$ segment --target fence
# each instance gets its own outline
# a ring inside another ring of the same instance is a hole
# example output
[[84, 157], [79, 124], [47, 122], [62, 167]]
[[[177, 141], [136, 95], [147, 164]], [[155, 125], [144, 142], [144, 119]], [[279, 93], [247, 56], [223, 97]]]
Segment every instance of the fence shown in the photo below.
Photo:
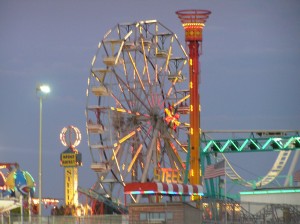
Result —
[[[171, 204], [168, 206], [167, 204], [164, 212], [158, 212], [153, 210], [143, 211], [138, 213], [138, 219], [134, 218], [132, 214], [126, 215], [108, 215], [86, 216], [79, 217], [69, 216], [52, 216], [42, 217], [42, 224], [186, 224], [190, 223], [221, 224], [238, 224], [236, 223], [246, 224], [300, 224], [300, 206], [281, 204], [244, 203], [241, 205], [240, 203], [233, 201], [226, 201], [226, 202], [219, 200], [202, 200], [202, 205], [199, 211], [201, 218], [196, 222], [190, 222], [185, 218], [183, 221], [177, 218], [179, 213], [182, 213], [184, 217], [190, 217], [191, 216], [188, 210], [180, 211], [171, 209]], [[4, 214], [0, 214], [0, 224], [39, 224], [39, 216], [23, 216], [6, 213]]]
[[228, 201], [220, 200], [216, 200], [211, 199], [203, 201], [203, 214], [202, 212], [203, 222], [201, 223], [216, 223], [221, 224], [225, 223], [232, 224], [236, 223], [249, 224], [300, 224], [300, 205], [278, 204], [270, 204], [260, 203], [246, 202], [240, 203], [229, 199]]
[[[68, 216], [45, 216], [41, 217], [41, 223], [44, 224], [101, 224], [129, 224], [127, 215], [96, 215], [94, 216], [84, 216], [80, 217]], [[29, 216], [24, 216], [23, 218], [19, 215], [5, 215], [0, 219], [0, 224], [39, 224], [39, 217], [37, 216], [27, 217]]]

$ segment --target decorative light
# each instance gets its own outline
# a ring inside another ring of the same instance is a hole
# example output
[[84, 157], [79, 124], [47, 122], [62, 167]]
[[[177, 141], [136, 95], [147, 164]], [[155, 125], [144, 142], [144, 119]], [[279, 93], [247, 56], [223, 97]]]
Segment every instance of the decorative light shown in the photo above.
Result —
[[176, 108], [174, 108], [174, 106], [169, 105], [169, 107], [164, 109], [166, 110], [165, 111], [166, 115], [165, 119], [164, 119], [171, 129], [172, 128], [173, 130], [177, 130], [176, 129], [180, 124], [179, 120], [180, 116], [179, 113], [176, 112]]
[[206, 25], [203, 23], [184, 23], [181, 25], [185, 28], [183, 29], [195, 29], [196, 28], [197, 29], [202, 28]]
[[251, 195], [268, 194], [278, 194], [295, 193], [300, 193], [300, 189], [280, 189], [278, 190], [270, 190], [256, 191], [240, 192], [240, 195]]
[[[60, 134], [60, 139], [62, 144], [67, 147], [75, 147], [79, 145], [81, 141], [81, 134], [78, 128], [74, 126], [70, 125], [71, 126], [65, 127], [63, 128]], [[69, 134], [69, 139], [67, 143], [66, 136], [68, 132]], [[73, 136], [74, 138], [74, 140], [72, 140], [72, 138]], [[74, 136], [73, 135], [74, 133]]]
[[128, 167], [127, 171], [130, 172], [131, 169], [138, 156], [142, 149], [142, 145], [143, 146], [141, 143], [133, 158], [131, 162]]

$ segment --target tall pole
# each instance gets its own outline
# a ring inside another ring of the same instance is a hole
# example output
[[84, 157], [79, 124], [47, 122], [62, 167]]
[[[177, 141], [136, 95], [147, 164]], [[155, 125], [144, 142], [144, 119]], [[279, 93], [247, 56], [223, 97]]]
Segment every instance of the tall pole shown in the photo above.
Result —
[[42, 84], [41, 84], [36, 87], [36, 91], [39, 98], [39, 140], [39, 169], [38, 173], [39, 183], [39, 205], [38, 209], [39, 219], [39, 223], [41, 223], [42, 219], [42, 177], [42, 101], [44, 96], [45, 98], [50, 91], [50, 87], [46, 85]]
[[41, 203], [42, 205], [42, 96], [40, 96], [40, 105], [39, 128], [39, 176], [39, 205], [38, 209], [39, 213], [39, 223], [41, 223], [42, 208]]
[[200, 154], [200, 137], [201, 133], [200, 122], [200, 116], [201, 108], [199, 90], [199, 81], [200, 71], [199, 56], [201, 55], [202, 45], [202, 31], [205, 23], [211, 13], [210, 11], [206, 10], [181, 10], [176, 12], [176, 13], [181, 21], [185, 31], [185, 40], [188, 46], [189, 50], [189, 76], [190, 84], [189, 82], [190, 98], [190, 161], [190, 170], [189, 175], [190, 183], [197, 185], [201, 183], [201, 179]]

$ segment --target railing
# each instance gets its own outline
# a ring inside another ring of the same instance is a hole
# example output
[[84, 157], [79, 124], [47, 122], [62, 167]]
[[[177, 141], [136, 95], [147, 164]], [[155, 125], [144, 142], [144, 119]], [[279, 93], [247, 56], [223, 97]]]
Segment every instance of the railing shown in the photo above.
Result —
[[[98, 223], [105, 224], [129, 224], [128, 217], [127, 215], [97, 215], [93, 216], [84, 216], [80, 217], [68, 216], [43, 216], [42, 219], [41, 223], [44, 224], [100, 224]], [[0, 224], [39, 224], [39, 217], [37, 216], [27, 217], [29, 216], [24, 216], [23, 218], [19, 215], [14, 215], [10, 214], [12, 215], [3, 215], [3, 217], [2, 218], [0, 214]]]
[[[275, 204], [253, 203], [243, 203], [243, 207], [237, 202], [229, 200], [226, 203], [222, 200], [205, 199], [202, 203], [202, 208], [198, 210], [202, 217], [198, 223], [215, 224], [215, 223], [222, 224], [231, 224], [235, 223], [250, 224], [280, 224], [287, 223], [300, 224], [300, 205]], [[178, 220], [173, 213], [174, 211], [166, 206], [164, 212], [171, 214], [158, 218], [150, 215], [143, 219], [140, 213], [125, 215], [100, 215], [76, 217], [72, 216], [46, 216], [42, 217], [42, 224], [120, 224], [148, 224], [152, 223], [175, 224], [180, 224], [189, 223], [186, 219], [182, 222], [182, 220]], [[28, 214], [22, 218], [20, 215], [6, 213], [4, 214], [0, 214], [0, 224], [39, 224], [39, 216], [34, 216], [28, 217]], [[184, 217], [189, 218], [189, 213], [186, 211], [183, 212]], [[176, 213], [180, 213], [183, 211], [176, 210]], [[148, 211], [149, 215], [151, 213], [153, 211]]]

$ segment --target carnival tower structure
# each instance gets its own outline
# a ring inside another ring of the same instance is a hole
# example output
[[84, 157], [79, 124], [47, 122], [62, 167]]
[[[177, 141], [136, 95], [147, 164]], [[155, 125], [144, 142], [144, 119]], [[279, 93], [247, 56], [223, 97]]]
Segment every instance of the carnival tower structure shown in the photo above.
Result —
[[176, 12], [176, 13], [181, 21], [185, 32], [185, 40], [188, 47], [189, 53], [189, 79], [190, 101], [190, 160], [190, 164], [189, 179], [191, 184], [200, 184], [201, 180], [200, 155], [200, 135], [201, 137], [200, 118], [201, 106], [200, 101], [199, 86], [200, 68], [199, 57], [202, 53], [202, 34], [205, 23], [211, 13], [210, 11], [206, 10], [180, 10]]

